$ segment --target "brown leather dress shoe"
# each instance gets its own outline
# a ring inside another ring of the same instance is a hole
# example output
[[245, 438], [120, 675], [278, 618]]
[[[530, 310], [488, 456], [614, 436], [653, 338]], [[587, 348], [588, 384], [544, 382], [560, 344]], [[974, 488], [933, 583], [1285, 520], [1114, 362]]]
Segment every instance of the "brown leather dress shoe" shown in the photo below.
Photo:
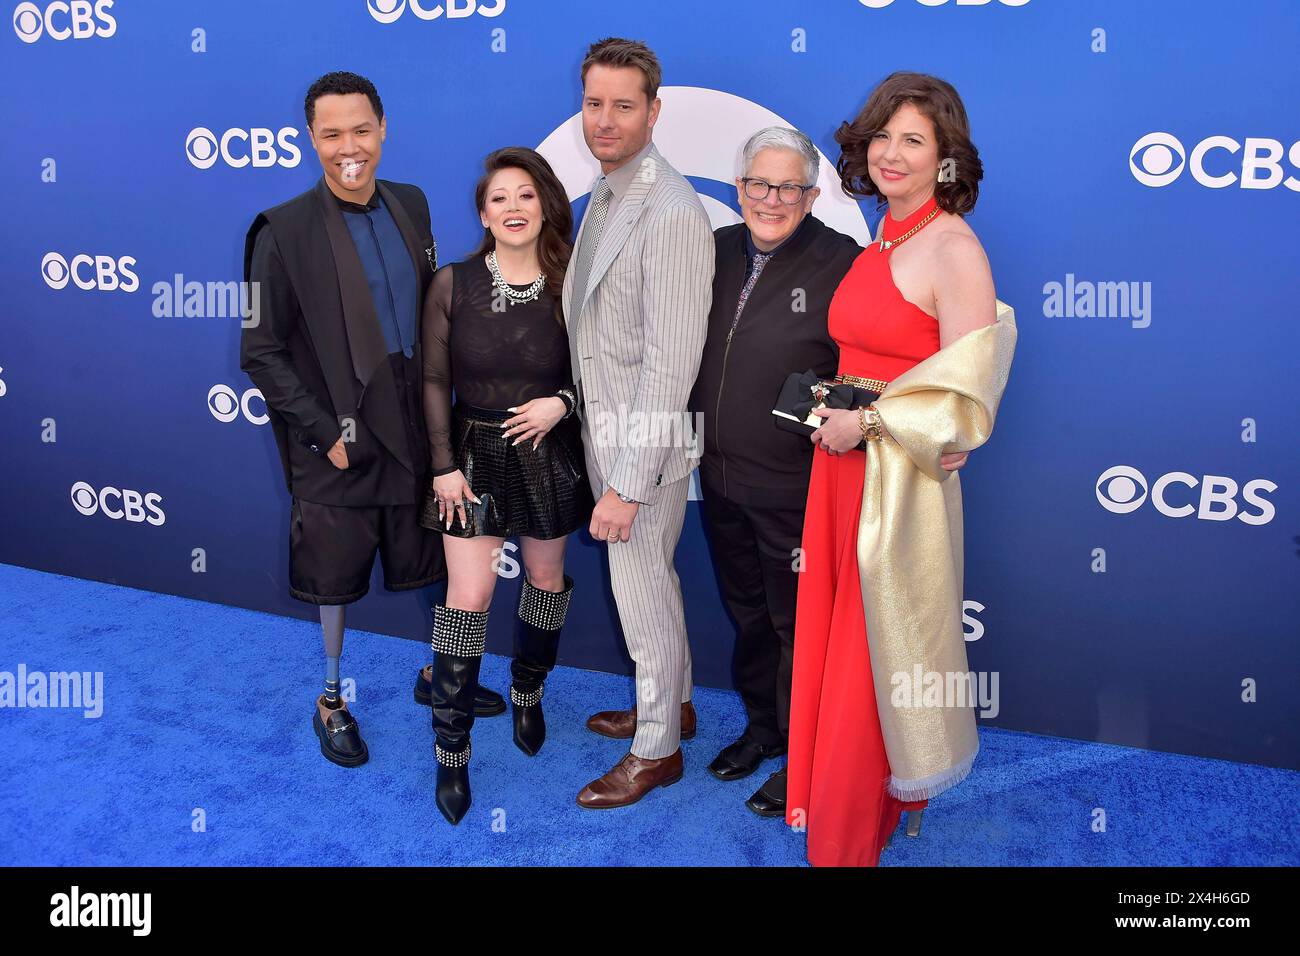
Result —
[[683, 777], [683, 760], [680, 748], [672, 754], [662, 759], [643, 759], [629, 753], [607, 773], [584, 787], [577, 797], [578, 805], [588, 809], [606, 809], [627, 806], [638, 801], [654, 788], [674, 784]]
[[[594, 732], [603, 736], [619, 739], [629, 739], [635, 736], [637, 714], [635, 706], [628, 710], [598, 712], [587, 720], [587, 727]], [[692, 739], [696, 732], [696, 713], [691, 701], [681, 704], [680, 736], [683, 740]]]

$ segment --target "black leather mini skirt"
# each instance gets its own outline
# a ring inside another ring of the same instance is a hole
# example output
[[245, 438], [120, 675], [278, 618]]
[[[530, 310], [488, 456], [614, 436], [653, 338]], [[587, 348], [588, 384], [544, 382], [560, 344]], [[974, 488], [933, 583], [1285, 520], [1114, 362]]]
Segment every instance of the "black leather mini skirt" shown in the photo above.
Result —
[[523, 535], [546, 540], [566, 535], [589, 525], [594, 502], [586, 471], [579, 419], [575, 414], [559, 421], [533, 450], [531, 439], [512, 446], [513, 437], [503, 437], [501, 423], [514, 416], [512, 412], [457, 403], [452, 410], [452, 434], [455, 460], [480, 503], [466, 502], [466, 528], [454, 516], [450, 530], [439, 520], [437, 502], [430, 491], [425, 500], [420, 520], [421, 525], [459, 537], [489, 536], [508, 537]]

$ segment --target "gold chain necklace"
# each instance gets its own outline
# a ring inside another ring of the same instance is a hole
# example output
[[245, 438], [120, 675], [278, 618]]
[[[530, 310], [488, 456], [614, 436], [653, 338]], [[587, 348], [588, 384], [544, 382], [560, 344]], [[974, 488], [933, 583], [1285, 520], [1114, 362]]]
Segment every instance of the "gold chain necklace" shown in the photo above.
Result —
[[883, 252], [904, 242], [916, 233], [938, 215], [940, 208], [936, 205], [924, 218], [913, 227], [901, 236], [893, 240], [888, 240], [883, 237], [879, 240], [880, 244], [880, 251]]

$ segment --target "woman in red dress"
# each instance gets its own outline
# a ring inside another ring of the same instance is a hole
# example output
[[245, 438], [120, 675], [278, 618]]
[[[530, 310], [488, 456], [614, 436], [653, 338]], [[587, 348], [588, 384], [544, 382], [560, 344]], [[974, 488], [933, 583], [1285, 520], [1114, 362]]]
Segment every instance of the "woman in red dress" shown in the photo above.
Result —
[[[921, 74], [895, 73], [880, 84], [855, 122], [843, 124], [836, 136], [843, 149], [838, 168], [847, 191], [889, 202], [879, 239], [861, 254], [840, 284], [830, 306], [828, 326], [841, 351], [839, 373], [874, 392], [965, 333], [996, 321], [996, 301], [988, 262], [976, 237], [961, 217], [974, 206], [982, 170], [959, 96], [948, 83]], [[898, 825], [903, 811], [924, 808], [926, 800], [904, 801], [889, 793], [891, 771], [878, 714], [859, 577], [857, 543], [866, 456], [857, 447], [865, 435], [857, 410], [823, 409], [823, 425], [811, 437], [816, 445], [802, 543], [804, 564], [798, 591], [788, 773], [787, 824], [807, 830], [808, 858], [813, 865], [873, 866]], [[959, 466], [965, 454], [945, 456], [944, 467]]]

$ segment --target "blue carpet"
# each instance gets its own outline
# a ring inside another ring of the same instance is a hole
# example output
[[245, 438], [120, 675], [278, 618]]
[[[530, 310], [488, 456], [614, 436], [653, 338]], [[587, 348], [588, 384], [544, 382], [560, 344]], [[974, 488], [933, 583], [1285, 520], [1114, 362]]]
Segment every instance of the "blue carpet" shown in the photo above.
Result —
[[[323, 760], [309, 722], [322, 668], [318, 626], [277, 616], [0, 565], [0, 671], [103, 671], [104, 711], [97, 720], [69, 708], [0, 709], [8, 773], [0, 798], [0, 865], [494, 864], [499, 865], [803, 865], [804, 840], [777, 820], [758, 819], [742, 803], [767, 772], [730, 785], [715, 780], [704, 768], [744, 727], [743, 709], [732, 693], [698, 688], [699, 733], [684, 745], [685, 780], [621, 811], [590, 812], [573, 803], [577, 790], [620, 758], [626, 745], [590, 734], [582, 722], [593, 709], [630, 705], [630, 682], [622, 677], [559, 667], [547, 684], [548, 742], [539, 757], [528, 759], [512, 745], [508, 715], [479, 721], [474, 730], [473, 807], [459, 828], [446, 825], [431, 802], [434, 771], [428, 710], [412, 703], [410, 682], [430, 653], [424, 644], [350, 630], [343, 659], [343, 676], [357, 680], [355, 711], [372, 754], [360, 769], [343, 769]], [[931, 802], [920, 839], [896, 838], [881, 865], [1240, 865], [1300, 863], [1300, 773], [983, 728], [981, 754], [969, 780]], [[507, 686], [508, 660], [490, 655], [483, 662], [483, 682], [500, 691]], [[1092, 830], [1097, 808], [1105, 812], [1105, 832]]]

